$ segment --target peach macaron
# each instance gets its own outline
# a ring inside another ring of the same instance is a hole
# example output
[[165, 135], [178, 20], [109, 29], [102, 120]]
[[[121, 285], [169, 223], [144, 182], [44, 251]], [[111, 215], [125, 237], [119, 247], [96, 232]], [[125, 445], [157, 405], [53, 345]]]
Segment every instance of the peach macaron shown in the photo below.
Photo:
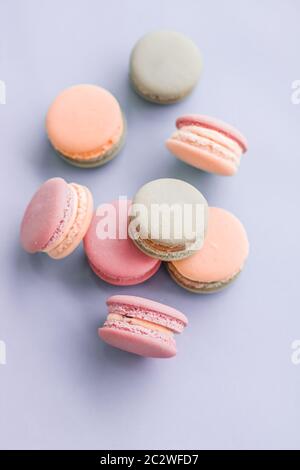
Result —
[[82, 240], [87, 231], [90, 224], [93, 212], [93, 200], [90, 191], [84, 186], [73, 183], [68, 184], [64, 179], [58, 177], [47, 180], [34, 194], [25, 211], [21, 225], [20, 234], [21, 243], [24, 250], [30, 253], [44, 252], [52, 258], [57, 259], [65, 258], [75, 250]]
[[188, 164], [204, 171], [226, 176], [232, 176], [238, 171], [242, 154], [246, 152], [248, 148], [247, 140], [239, 131], [232, 126], [220, 120], [208, 116], [191, 114], [183, 116], [177, 119], [176, 124], [177, 129], [166, 142], [166, 146], [174, 156]]
[[125, 132], [125, 120], [119, 104], [115, 97], [107, 90], [96, 85], [82, 84], [67, 88], [57, 96], [49, 108], [46, 119], [46, 128], [49, 140], [57, 153], [69, 163], [82, 168], [90, 168], [102, 165], [114, 158], [120, 150], [124, 142]]
[[227, 211], [219, 208], [210, 207], [209, 211], [207, 235], [202, 249], [190, 257], [182, 260], [169, 262], [167, 266], [169, 272], [172, 278], [182, 287], [192, 292], [199, 293], [209, 293], [218, 291], [224, 288], [237, 278], [243, 268], [249, 253], [249, 243], [245, 229], [242, 224], [234, 215]]

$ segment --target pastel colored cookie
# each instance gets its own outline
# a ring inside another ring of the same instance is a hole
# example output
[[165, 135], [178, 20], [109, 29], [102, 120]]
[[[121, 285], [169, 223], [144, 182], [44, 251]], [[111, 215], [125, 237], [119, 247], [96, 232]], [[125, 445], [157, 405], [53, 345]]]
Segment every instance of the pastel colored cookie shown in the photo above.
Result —
[[148, 299], [133, 296], [119, 295], [110, 297], [107, 301], [108, 311], [108, 315], [103, 327], [98, 330], [100, 338], [110, 345], [131, 353], [146, 357], [163, 358], [169, 358], [175, 356], [177, 352], [176, 344], [174, 334], [178, 334], [182, 332], [187, 325], [188, 321], [184, 314], [168, 306]]
[[131, 209], [130, 220], [128, 231], [129, 235], [138, 247], [149, 256], [165, 261], [177, 260], [190, 256], [203, 245], [207, 226], [208, 208], [205, 198], [195, 187], [181, 180], [165, 178], [152, 181], [143, 186], [135, 195]]
[[244, 136], [237, 130], [233, 127], [219, 120], [203, 115], [187, 115], [177, 119], [176, 124], [177, 129], [166, 142], [167, 149], [179, 159], [192, 166], [208, 172], [229, 176], [234, 175], [238, 170], [242, 154], [247, 151], [248, 145]]
[[145, 99], [149, 101], [161, 104], [167, 104], [176, 102], [187, 96], [193, 89], [199, 80], [202, 68], [202, 61], [200, 53], [196, 45], [188, 38], [182, 34], [174, 31], [161, 30], [149, 33], [142, 37], [135, 46], [132, 52], [130, 60], [130, 75], [133, 86], [137, 93]]
[[80, 243], [84, 236], [89, 226], [92, 217], [93, 209], [93, 202], [91, 193], [86, 187], [73, 183], [69, 184], [61, 178], [52, 178], [47, 181], [37, 190], [26, 209], [21, 225], [20, 236], [22, 247], [29, 253], [44, 252], [48, 254], [51, 258], [58, 259], [64, 258], [73, 252]]
[[114, 96], [106, 90], [98, 86], [86, 84], [72, 86], [59, 94], [50, 107], [47, 114], [46, 123], [48, 138], [59, 155], [73, 165], [85, 168], [90, 168], [102, 165], [114, 158], [120, 150], [124, 142], [125, 130], [125, 121], [119, 104]]
[[211, 293], [222, 289], [231, 283], [239, 274], [243, 268], [249, 252], [249, 244], [246, 232], [240, 221], [233, 214], [219, 208], [209, 207], [209, 218], [207, 235], [202, 249], [189, 258], [183, 260], [168, 263], [168, 269], [171, 276], [180, 286], [190, 291], [197, 293]]
[[141, 283], [153, 276], [158, 270], [160, 266], [160, 261], [151, 258], [138, 250], [128, 235], [127, 231], [128, 227], [128, 212], [131, 202], [126, 200], [121, 200], [99, 206], [93, 217], [90, 227], [84, 239], [84, 248], [90, 265], [95, 274], [103, 280], [111, 284], [118, 285], [133, 285]]

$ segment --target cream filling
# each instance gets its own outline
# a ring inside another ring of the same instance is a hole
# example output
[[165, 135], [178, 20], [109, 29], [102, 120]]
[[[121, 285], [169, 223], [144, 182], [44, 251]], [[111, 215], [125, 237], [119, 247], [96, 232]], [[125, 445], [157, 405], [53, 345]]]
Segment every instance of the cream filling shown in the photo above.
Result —
[[172, 337], [174, 336], [173, 332], [167, 328], [164, 327], [160, 325], [147, 321], [136, 318], [130, 317], [126, 317], [126, 316], [114, 313], [109, 313], [107, 319], [108, 322], [112, 322], [117, 321], [126, 323], [130, 325], [135, 325], [143, 327], [143, 328], [161, 332]]
[[59, 256], [66, 250], [71, 246], [81, 230], [87, 215], [88, 205], [88, 193], [84, 187], [73, 183], [71, 183], [72, 188], [76, 191], [78, 200], [78, 205], [76, 213], [76, 217], [72, 226], [67, 232], [65, 236], [61, 242], [57, 247], [52, 250], [48, 251], [48, 253], [51, 257], [55, 257]]
[[172, 331], [176, 333], [181, 333], [186, 325], [181, 320], [152, 310], [143, 308], [136, 306], [128, 306], [121, 304], [117, 304], [113, 303], [108, 305], [108, 314], [115, 314], [127, 318], [137, 319], [138, 320], [145, 321], [148, 323], [160, 326], [168, 330]]
[[181, 142], [186, 143], [213, 153], [217, 157], [223, 158], [232, 162], [237, 166], [239, 166], [242, 149], [236, 142], [220, 133], [216, 131], [198, 126], [183, 126], [172, 135], [171, 138]]

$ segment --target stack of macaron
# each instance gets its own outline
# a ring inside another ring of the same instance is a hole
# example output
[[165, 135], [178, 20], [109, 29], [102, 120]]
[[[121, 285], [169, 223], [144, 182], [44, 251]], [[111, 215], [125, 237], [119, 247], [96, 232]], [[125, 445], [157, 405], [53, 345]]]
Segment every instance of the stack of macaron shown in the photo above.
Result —
[[[61, 259], [71, 254], [82, 241], [87, 260], [94, 274], [103, 281], [116, 286], [131, 286], [148, 281], [164, 264], [172, 280], [190, 292], [204, 294], [219, 291], [234, 281], [243, 269], [249, 250], [247, 235], [242, 223], [231, 213], [223, 209], [209, 206], [205, 198], [198, 189], [181, 179], [165, 178], [148, 182], [138, 190], [131, 200], [123, 199], [102, 203], [94, 210], [92, 192], [78, 183], [68, 183], [59, 176], [48, 180], [37, 190], [25, 210], [20, 231], [21, 244], [28, 253], [44, 252], [53, 259]], [[115, 97], [108, 91], [96, 85], [82, 84], [68, 88], [58, 95], [49, 108], [46, 119], [47, 135], [57, 154], [70, 164], [83, 168], [98, 167], [113, 159], [123, 147], [126, 134], [126, 122], [124, 113]], [[190, 94], [200, 78], [202, 67], [201, 55], [196, 45], [188, 37], [173, 31], [157, 31], [145, 35], [134, 47], [130, 59], [130, 79], [134, 89], [145, 100], [160, 104], [175, 103]], [[187, 317], [175, 309], [154, 301], [126, 295], [114, 295], [107, 300], [108, 316], [99, 332], [99, 337], [111, 345], [129, 352], [148, 357], [173, 357], [176, 353], [175, 333], [181, 333], [187, 325]], [[176, 120], [176, 130], [166, 142], [167, 149], [183, 162], [203, 171], [229, 176], [237, 172], [242, 154], [247, 151], [247, 141], [238, 130], [218, 119], [198, 114], [186, 114]]]

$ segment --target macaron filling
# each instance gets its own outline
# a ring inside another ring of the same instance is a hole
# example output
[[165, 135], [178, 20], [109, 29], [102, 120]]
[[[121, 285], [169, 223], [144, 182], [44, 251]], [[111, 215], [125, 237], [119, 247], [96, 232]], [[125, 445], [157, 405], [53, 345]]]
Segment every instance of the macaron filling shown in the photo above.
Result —
[[190, 125], [185, 125], [176, 131], [171, 137], [171, 139], [191, 145], [197, 148], [211, 153], [218, 158], [222, 158], [231, 162], [237, 167], [240, 165], [240, 158], [243, 152], [242, 147], [237, 142], [220, 132], [200, 126]]
[[176, 348], [175, 340], [171, 332], [170, 333], [166, 333], [160, 330], [156, 329], [154, 324], [151, 328], [140, 325], [142, 324], [135, 323], [132, 319], [128, 321], [122, 317], [122, 320], [112, 319], [107, 319], [104, 324], [102, 328], [115, 329], [128, 332], [133, 334], [137, 334], [152, 338], [161, 341], [170, 345], [175, 348]]
[[74, 222], [70, 228], [67, 232], [64, 237], [60, 244], [51, 250], [47, 251], [48, 255], [54, 258], [59, 257], [63, 257], [63, 253], [68, 250], [75, 240], [81, 231], [86, 219], [88, 215], [88, 211], [89, 201], [88, 193], [85, 187], [72, 183], [71, 184], [72, 188], [76, 191], [78, 202], [77, 200], [76, 216]]
[[220, 121], [214, 120], [206, 116], [194, 117], [186, 117], [177, 118], [176, 124], [177, 130], [187, 126], [189, 127], [191, 126], [216, 132], [222, 136], [224, 136], [237, 143], [241, 148], [242, 152], [246, 152], [248, 147], [247, 141], [243, 135], [238, 131], [231, 126], [224, 123]]
[[153, 310], [136, 306], [130, 306], [123, 304], [119, 304], [113, 303], [108, 305], [108, 314], [121, 316], [125, 320], [139, 320], [147, 322], [151, 324], [153, 328], [161, 327], [175, 333], [181, 333], [184, 329], [185, 325], [183, 321], [169, 316]]

